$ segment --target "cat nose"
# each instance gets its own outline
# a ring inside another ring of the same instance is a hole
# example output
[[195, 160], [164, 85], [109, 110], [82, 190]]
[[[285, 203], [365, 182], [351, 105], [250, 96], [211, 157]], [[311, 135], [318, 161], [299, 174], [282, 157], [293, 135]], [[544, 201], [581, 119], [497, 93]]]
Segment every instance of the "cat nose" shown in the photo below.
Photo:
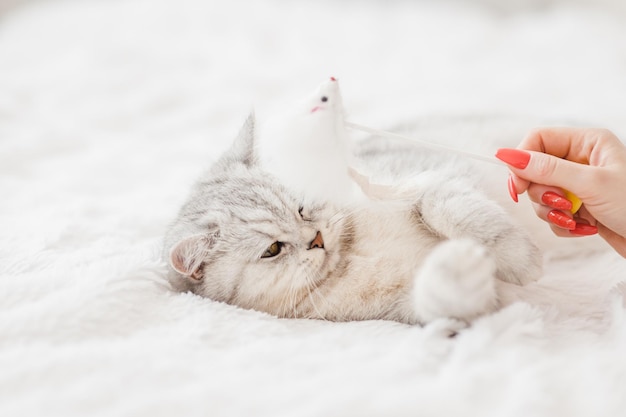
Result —
[[324, 247], [324, 242], [321, 234], [320, 231], [317, 231], [315, 238], [311, 241], [309, 245], [309, 249], [319, 248], [323, 249]]

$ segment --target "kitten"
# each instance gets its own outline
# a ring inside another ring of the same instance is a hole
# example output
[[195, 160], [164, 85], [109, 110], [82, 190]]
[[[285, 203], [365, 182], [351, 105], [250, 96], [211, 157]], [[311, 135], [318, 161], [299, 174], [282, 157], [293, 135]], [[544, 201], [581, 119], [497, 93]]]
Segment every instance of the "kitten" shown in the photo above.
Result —
[[287, 318], [312, 318], [338, 321], [384, 319], [413, 324], [423, 324], [441, 317], [468, 320], [498, 309], [497, 280], [523, 285], [538, 278], [541, 271], [541, 255], [526, 234], [512, 223], [503, 209], [476, 190], [459, 163], [411, 144], [372, 139], [360, 143], [354, 151], [364, 170], [364, 189], [376, 201], [344, 206], [321, 200], [303, 202], [302, 194], [288, 187], [260, 162], [255, 145], [255, 122], [251, 115], [232, 146], [197, 184], [165, 236], [164, 255], [170, 266], [169, 280], [177, 290], [193, 292], [214, 300]]

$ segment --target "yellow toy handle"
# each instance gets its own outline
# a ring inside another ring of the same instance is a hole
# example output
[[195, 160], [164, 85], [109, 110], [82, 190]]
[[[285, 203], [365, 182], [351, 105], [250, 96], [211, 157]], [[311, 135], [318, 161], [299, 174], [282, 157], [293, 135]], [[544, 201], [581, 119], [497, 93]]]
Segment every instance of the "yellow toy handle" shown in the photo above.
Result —
[[582, 201], [574, 194], [567, 190], [563, 190], [567, 199], [572, 202], [572, 204], [571, 213], [574, 214], [579, 210], [582, 205]]

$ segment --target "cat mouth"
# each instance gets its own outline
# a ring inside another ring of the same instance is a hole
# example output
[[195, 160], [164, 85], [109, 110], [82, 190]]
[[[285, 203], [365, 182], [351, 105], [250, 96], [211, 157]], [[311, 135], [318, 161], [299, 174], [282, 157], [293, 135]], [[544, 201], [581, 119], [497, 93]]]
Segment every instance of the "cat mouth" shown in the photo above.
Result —
[[306, 286], [310, 290], [314, 290], [323, 285], [324, 281], [327, 280], [330, 275], [333, 268], [333, 256], [332, 252], [328, 252], [328, 247], [326, 246], [314, 248], [315, 256], [309, 257]]

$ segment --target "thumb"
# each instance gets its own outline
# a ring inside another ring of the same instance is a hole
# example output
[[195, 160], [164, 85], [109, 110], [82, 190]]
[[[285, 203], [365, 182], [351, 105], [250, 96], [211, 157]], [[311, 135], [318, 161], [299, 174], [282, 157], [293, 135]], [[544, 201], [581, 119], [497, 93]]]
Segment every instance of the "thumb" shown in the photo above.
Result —
[[576, 194], [586, 191], [580, 187], [587, 182], [583, 180], [589, 175], [590, 166], [559, 158], [545, 153], [515, 149], [504, 148], [497, 151], [496, 157], [506, 163], [514, 174], [528, 182], [563, 188], [571, 191]]

